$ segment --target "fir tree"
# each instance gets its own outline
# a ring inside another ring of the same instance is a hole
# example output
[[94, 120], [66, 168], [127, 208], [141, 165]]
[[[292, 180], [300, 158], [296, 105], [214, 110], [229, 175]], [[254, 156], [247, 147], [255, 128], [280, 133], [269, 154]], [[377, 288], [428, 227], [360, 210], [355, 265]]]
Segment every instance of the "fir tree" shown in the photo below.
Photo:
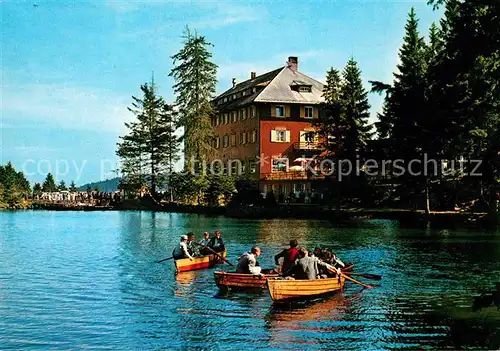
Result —
[[60, 184], [58, 186], [58, 191], [64, 191], [68, 190], [64, 181], [65, 180], [61, 180]]
[[42, 191], [42, 187], [40, 183], [35, 183], [33, 187], [33, 191], [34, 195], [39, 195]]
[[125, 176], [123, 181], [133, 185], [138, 188], [147, 180], [151, 187], [151, 194], [156, 194], [158, 185], [162, 183], [164, 170], [170, 170], [177, 157], [177, 142], [173, 133], [175, 129], [173, 125], [175, 121], [175, 115], [173, 108], [165, 103], [162, 97], [158, 96], [154, 82], [140, 86], [143, 94], [142, 99], [133, 97], [134, 102], [129, 110], [136, 115], [137, 120], [126, 125], [130, 130], [129, 134], [121, 138], [122, 142], [118, 144], [117, 155], [122, 159], [122, 171]]
[[70, 185], [69, 190], [71, 192], [76, 192], [77, 190], [77, 188], [73, 180]]
[[211, 102], [216, 90], [216, 73], [217, 67], [211, 60], [212, 55], [208, 49], [212, 44], [207, 41], [205, 37], [191, 32], [187, 27], [184, 34], [185, 41], [182, 49], [172, 57], [175, 66], [171, 71], [169, 75], [175, 79], [174, 91], [177, 95], [176, 104], [180, 112], [179, 126], [184, 128], [184, 151], [187, 168], [192, 157], [199, 161], [208, 154], [212, 152], [211, 142], [213, 134], [211, 119], [214, 113]]
[[54, 179], [53, 175], [50, 173], [48, 173], [43, 183], [42, 188], [43, 192], [56, 192], [58, 191], [57, 186]]

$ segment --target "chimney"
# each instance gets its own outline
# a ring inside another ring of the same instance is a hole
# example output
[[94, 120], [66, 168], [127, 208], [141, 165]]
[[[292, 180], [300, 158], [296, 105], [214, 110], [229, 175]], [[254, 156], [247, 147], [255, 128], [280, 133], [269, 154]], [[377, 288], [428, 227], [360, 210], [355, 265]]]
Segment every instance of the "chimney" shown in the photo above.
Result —
[[288, 67], [293, 71], [295, 72], [298, 71], [298, 57], [293, 56], [289, 56], [291, 57], [288, 57], [287, 66]]
[[250, 77], [251, 79], [255, 79], [256, 77], [256, 72], [251, 72], [251, 76]]
[[232, 86], [233, 88], [236, 84], [236, 78], [232, 78]]

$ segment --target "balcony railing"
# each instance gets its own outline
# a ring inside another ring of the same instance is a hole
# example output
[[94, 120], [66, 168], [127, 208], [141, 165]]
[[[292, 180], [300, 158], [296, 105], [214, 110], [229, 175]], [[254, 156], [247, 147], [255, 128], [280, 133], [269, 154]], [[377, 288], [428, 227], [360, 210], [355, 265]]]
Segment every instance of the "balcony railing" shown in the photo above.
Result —
[[288, 172], [282, 171], [270, 173], [260, 173], [260, 180], [315, 180], [324, 179], [324, 175], [322, 175], [318, 171], [316, 175], [310, 172], [304, 171], [297, 171], [293, 172], [289, 171]]

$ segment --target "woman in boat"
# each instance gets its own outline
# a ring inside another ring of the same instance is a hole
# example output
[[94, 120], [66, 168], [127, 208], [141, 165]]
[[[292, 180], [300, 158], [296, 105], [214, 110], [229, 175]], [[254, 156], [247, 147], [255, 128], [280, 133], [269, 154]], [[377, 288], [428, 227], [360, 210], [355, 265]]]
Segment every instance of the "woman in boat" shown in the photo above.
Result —
[[188, 259], [193, 260], [192, 256], [189, 252], [187, 245], [188, 240], [188, 236], [182, 234], [180, 242], [174, 249], [172, 255], [175, 259], [190, 258]]
[[215, 236], [211, 238], [210, 242], [208, 246], [212, 249], [217, 252], [221, 252], [225, 250], [224, 242], [223, 241], [221, 237], [221, 233], [220, 231], [216, 231], [214, 234]]
[[255, 246], [250, 250], [252, 251], [244, 253], [238, 260], [236, 271], [237, 273], [250, 274], [255, 274], [257, 275], [261, 273], [261, 268], [256, 259], [260, 256], [260, 248]]
[[290, 248], [283, 250], [274, 257], [275, 263], [277, 265], [279, 265], [279, 258], [283, 258], [283, 263], [282, 268], [283, 276], [287, 276], [291, 274], [291, 270], [295, 265], [296, 261], [298, 258], [298, 251], [296, 247], [298, 246], [298, 241], [294, 239], [295, 240], [290, 240]]

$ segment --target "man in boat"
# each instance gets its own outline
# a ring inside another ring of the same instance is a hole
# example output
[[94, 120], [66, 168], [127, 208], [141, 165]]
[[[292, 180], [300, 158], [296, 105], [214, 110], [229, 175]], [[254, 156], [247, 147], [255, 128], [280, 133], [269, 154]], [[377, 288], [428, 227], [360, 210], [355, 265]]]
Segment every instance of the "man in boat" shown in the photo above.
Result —
[[200, 253], [203, 255], [207, 255], [211, 254], [210, 250], [204, 246], [209, 246], [210, 242], [210, 234], [209, 232], [205, 232], [203, 233], [203, 237], [199, 242], [200, 247], [201, 245]]
[[188, 259], [193, 260], [192, 256], [189, 252], [187, 245], [188, 240], [188, 236], [182, 234], [180, 242], [174, 249], [172, 255], [175, 259], [190, 258]]
[[301, 247], [298, 251], [299, 258], [295, 267], [293, 270], [295, 274], [295, 279], [299, 279], [308, 280], [318, 279], [320, 273], [318, 266], [324, 267], [328, 266], [323, 262], [315, 257], [310, 257], [306, 248]]
[[220, 231], [216, 231], [214, 234], [214, 237], [212, 237], [208, 246], [213, 250], [217, 252], [221, 252], [225, 250], [224, 242], [223, 241], [221, 237], [221, 233]]
[[261, 268], [256, 259], [260, 256], [260, 247], [254, 246], [251, 251], [244, 254], [239, 258], [236, 268], [236, 273], [251, 274], [255, 274], [257, 275], [261, 273]]
[[293, 267], [295, 266], [296, 261], [298, 258], [298, 252], [297, 248], [298, 244], [298, 241], [294, 239], [295, 240], [290, 240], [290, 248], [283, 250], [274, 257], [275, 263], [277, 265], [279, 265], [279, 258], [283, 258], [283, 263], [282, 268], [283, 276], [289, 276]]
[[187, 239], [187, 248], [191, 256], [197, 256], [199, 255], [199, 251], [197, 245], [195, 244], [197, 244], [195, 240], [195, 234], [192, 232], [191, 232], [187, 234], [188, 241]]

